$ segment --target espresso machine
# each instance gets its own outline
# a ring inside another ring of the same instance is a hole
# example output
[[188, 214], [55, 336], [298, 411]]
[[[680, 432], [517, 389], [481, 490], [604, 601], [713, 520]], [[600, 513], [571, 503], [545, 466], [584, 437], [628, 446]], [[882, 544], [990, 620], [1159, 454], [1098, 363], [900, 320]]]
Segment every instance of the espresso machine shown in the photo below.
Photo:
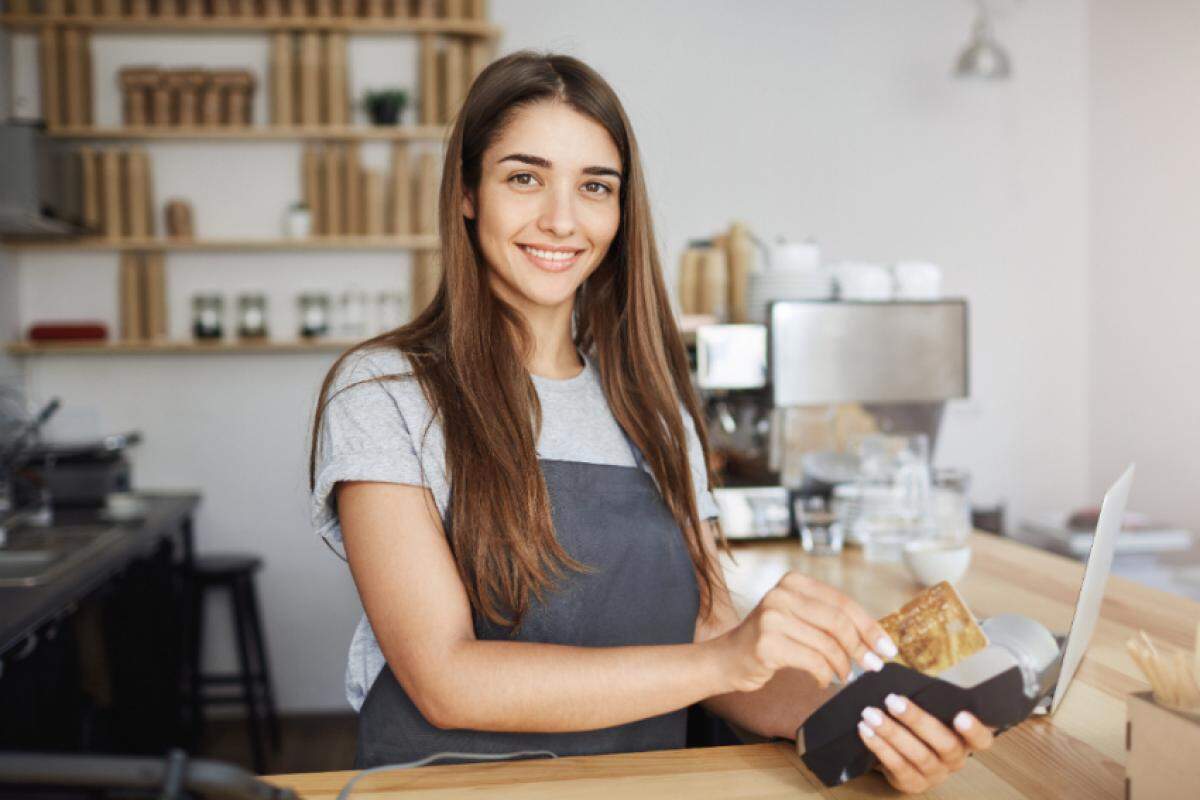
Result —
[[725, 525], [730, 538], [765, 538], [794, 535], [793, 501], [798, 497], [829, 496], [836, 484], [854, 479], [859, 466], [854, 446], [866, 436], [877, 434], [921, 435], [933, 456], [946, 401], [968, 396], [968, 306], [963, 299], [927, 301], [773, 301], [767, 309], [766, 324], [715, 324], [696, 327], [694, 379], [703, 404], [715, 466], [719, 478], [718, 501], [736, 494], [739, 507], [753, 509], [753, 515]]

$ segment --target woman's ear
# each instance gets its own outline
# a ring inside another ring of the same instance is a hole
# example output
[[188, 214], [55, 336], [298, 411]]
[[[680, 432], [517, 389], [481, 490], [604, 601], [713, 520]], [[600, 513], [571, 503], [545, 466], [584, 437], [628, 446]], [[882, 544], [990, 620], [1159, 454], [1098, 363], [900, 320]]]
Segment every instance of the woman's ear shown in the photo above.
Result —
[[462, 212], [464, 216], [469, 219], [474, 219], [475, 215], [474, 200], [470, 191], [464, 189], [462, 201]]

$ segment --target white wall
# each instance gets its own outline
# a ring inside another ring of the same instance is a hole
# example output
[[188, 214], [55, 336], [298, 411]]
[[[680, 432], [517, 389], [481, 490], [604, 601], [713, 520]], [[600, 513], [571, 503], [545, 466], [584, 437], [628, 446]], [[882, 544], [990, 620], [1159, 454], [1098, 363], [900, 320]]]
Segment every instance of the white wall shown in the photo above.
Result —
[[[621, 94], [642, 145], [662, 248], [672, 273], [686, 238], [714, 234], [739, 217], [761, 235], [815, 236], [831, 258], [929, 258], [945, 266], [949, 291], [972, 302], [972, 399], [950, 407], [938, 460], [973, 470], [979, 500], [1006, 498], [1011, 516], [1033, 507], [1071, 505], [1087, 498], [1086, 204], [1088, 199], [1086, 18], [1083, 1], [1003, 6], [997, 30], [1015, 59], [1015, 79], [995, 86], [958, 83], [948, 73], [973, 21], [971, 5], [953, 0], [899, 3], [683, 2], [492, 0], [492, 17], [506, 32], [500, 52], [527, 46], [570, 52], [597, 67]], [[205, 495], [197, 529], [201, 549], [252, 548], [266, 555], [263, 598], [281, 703], [288, 709], [341, 707], [344, 654], [359, 607], [345, 568], [308, 531], [303, 457], [308, 412], [330, 355], [48, 358], [28, 362], [33, 389], [93, 409], [74, 418], [108, 430], [140, 426], [148, 439], [135, 453], [135, 476], [143, 487], [199, 486]], [[269, 235], [285, 202], [297, 196], [299, 147], [294, 144], [151, 144], [157, 198], [184, 195], [195, 205], [200, 236]], [[170, 255], [172, 332], [186, 330], [187, 296], [204, 283], [230, 293], [253, 284], [269, 292], [273, 309], [289, 308], [294, 294], [310, 286], [337, 289], [352, 279], [371, 288], [404, 277], [404, 259], [384, 254]], [[22, 254], [18, 260], [22, 324], [37, 317], [86, 315], [115, 320], [115, 257], [105, 254]], [[95, 41], [100, 121], [110, 114], [114, 69], [128, 62], [266, 64], [262, 38], [104, 36]], [[354, 40], [355, 85], [411, 80], [411, 53], [390, 55], [388, 40]], [[229, 663], [228, 634], [218, 630], [211, 641], [214, 661]], [[273, 320], [283, 336], [290, 326], [282, 316]]]
[[1091, 341], [1091, 490], [1097, 497], [1130, 460], [1138, 463], [1132, 504], [1161, 518], [1200, 532], [1200, 503], [1195, 499], [1200, 480], [1200, 320], [1195, 309], [1200, 295], [1200, 232], [1195, 213], [1200, 204], [1200, 110], [1195, 101], [1196, 74], [1200, 59], [1200, 5], [1160, 0], [1141, 2], [1105, 0], [1092, 6], [1090, 43], [1091, 81], [1091, 296], [1089, 326]]

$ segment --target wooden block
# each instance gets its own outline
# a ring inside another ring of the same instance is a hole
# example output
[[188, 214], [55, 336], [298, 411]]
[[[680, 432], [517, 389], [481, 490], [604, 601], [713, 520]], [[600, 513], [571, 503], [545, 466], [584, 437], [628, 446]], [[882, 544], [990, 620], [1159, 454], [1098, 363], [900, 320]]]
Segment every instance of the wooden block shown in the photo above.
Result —
[[46, 25], [39, 28], [38, 34], [40, 69], [41, 115], [48, 127], [57, 127], [64, 124], [61, 61], [58, 30], [55, 26]]
[[144, 338], [142, 324], [140, 255], [130, 251], [121, 251], [119, 258], [119, 298], [120, 338], [125, 341], [135, 341]]
[[411, 316], [415, 317], [427, 307], [436, 294], [441, 278], [440, 252], [423, 250], [415, 253], [412, 260], [412, 270], [410, 278], [411, 288]]
[[363, 213], [363, 195], [362, 172], [360, 164], [359, 146], [357, 142], [349, 142], [345, 146], [343, 217], [341, 228], [343, 233], [349, 235], [357, 235], [363, 233], [364, 224]]
[[465, 44], [460, 37], [450, 37], [445, 41], [444, 58], [445, 69], [443, 86], [444, 102], [443, 121], [449, 123], [455, 120], [465, 98], [467, 89], [467, 54]]
[[110, 240], [120, 239], [125, 226], [122, 213], [121, 168], [120, 150], [109, 147], [101, 152], [103, 192], [103, 200], [102, 211], [104, 234]]
[[420, 124], [425, 125], [433, 125], [438, 123], [439, 108], [437, 86], [438, 57], [437, 52], [437, 38], [435, 34], [429, 33], [422, 33], [419, 38]]
[[299, 66], [300, 78], [299, 93], [300, 123], [304, 125], [319, 126], [321, 119], [321, 94], [319, 68], [321, 57], [321, 45], [319, 32], [313, 31], [305, 31], [300, 34], [300, 47]]
[[405, 142], [395, 142], [392, 147], [390, 176], [388, 218], [389, 227], [388, 233], [396, 235], [409, 234], [413, 228], [413, 205], [412, 200], [414, 192], [408, 147]]
[[324, 87], [323, 122], [333, 125], [342, 125], [349, 122], [346, 52], [347, 34], [339, 32], [330, 32], [325, 39], [323, 72], [325, 80]]
[[294, 71], [293, 56], [293, 38], [288, 31], [276, 31], [271, 34], [270, 73], [271, 108], [271, 124], [289, 126], [294, 123], [293, 99], [294, 95], [293, 78]]
[[438, 234], [438, 213], [440, 181], [439, 159], [437, 154], [427, 152], [421, 154], [418, 161], [418, 170], [416, 188], [417, 195], [414, 204], [415, 214], [415, 229], [417, 233], [430, 234]]
[[372, 236], [382, 236], [385, 232], [384, 176], [378, 170], [366, 169], [363, 173], [365, 216], [364, 234]]
[[98, 154], [93, 147], [84, 146], [79, 149], [79, 156], [81, 163], [81, 220], [84, 225], [98, 235], [102, 227], [101, 200], [101, 184]]
[[324, 234], [331, 236], [339, 236], [345, 233], [342, 227], [342, 198], [344, 189], [343, 170], [343, 158], [340, 145], [330, 145], [325, 146], [324, 157], [324, 191], [323, 195], [325, 227]]
[[303, 185], [302, 189], [304, 200], [310, 212], [312, 235], [324, 234], [325, 226], [321, 187], [322, 181], [321, 156], [316, 146], [309, 145], [304, 148], [302, 160]]
[[126, 221], [125, 232], [127, 236], [135, 238], [145, 238], [148, 234], [146, 227], [147, 223], [145, 189], [147, 184], [144, 175], [145, 163], [132, 148], [123, 153], [122, 161], [124, 169], [123, 194], [126, 202], [124, 216]]
[[1195, 755], [1200, 752], [1200, 716], [1193, 716], [1168, 709], [1155, 702], [1151, 691], [1127, 695], [1127, 737], [1126, 786], [1128, 800], [1150, 800], [1189, 796], [1200, 783], [1200, 760]]
[[168, 330], [165, 263], [165, 254], [162, 250], [144, 253], [143, 260], [143, 291], [144, 335], [151, 340], [166, 339]]

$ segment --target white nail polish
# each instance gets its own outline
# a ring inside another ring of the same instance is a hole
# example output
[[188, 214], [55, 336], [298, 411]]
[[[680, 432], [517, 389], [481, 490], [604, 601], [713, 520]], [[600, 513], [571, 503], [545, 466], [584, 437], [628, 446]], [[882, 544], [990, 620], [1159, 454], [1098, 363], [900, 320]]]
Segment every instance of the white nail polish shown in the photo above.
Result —
[[870, 671], [877, 672], [883, 668], [883, 662], [880, 657], [873, 652], [867, 651], [864, 655], [862, 660], [865, 667]]
[[894, 642], [886, 635], [879, 638], [876, 644], [875, 650], [882, 654], [885, 658], [895, 658], [898, 654], [898, 649]]
[[873, 727], [879, 727], [883, 721], [883, 715], [879, 709], [872, 707], [867, 707], [862, 710], [862, 715], [865, 721]]
[[885, 699], [885, 703], [889, 710], [894, 714], [903, 714], [907, 708], [907, 701], [898, 695], [894, 694], [889, 694]]
[[857, 727], [862, 736], [867, 739], [873, 738], [875, 735], [874, 731], [865, 722], [860, 722]]
[[972, 725], [972, 721], [969, 715], [965, 711], [961, 711], [954, 717], [953, 724], [956, 729], [963, 732], [969, 730]]

